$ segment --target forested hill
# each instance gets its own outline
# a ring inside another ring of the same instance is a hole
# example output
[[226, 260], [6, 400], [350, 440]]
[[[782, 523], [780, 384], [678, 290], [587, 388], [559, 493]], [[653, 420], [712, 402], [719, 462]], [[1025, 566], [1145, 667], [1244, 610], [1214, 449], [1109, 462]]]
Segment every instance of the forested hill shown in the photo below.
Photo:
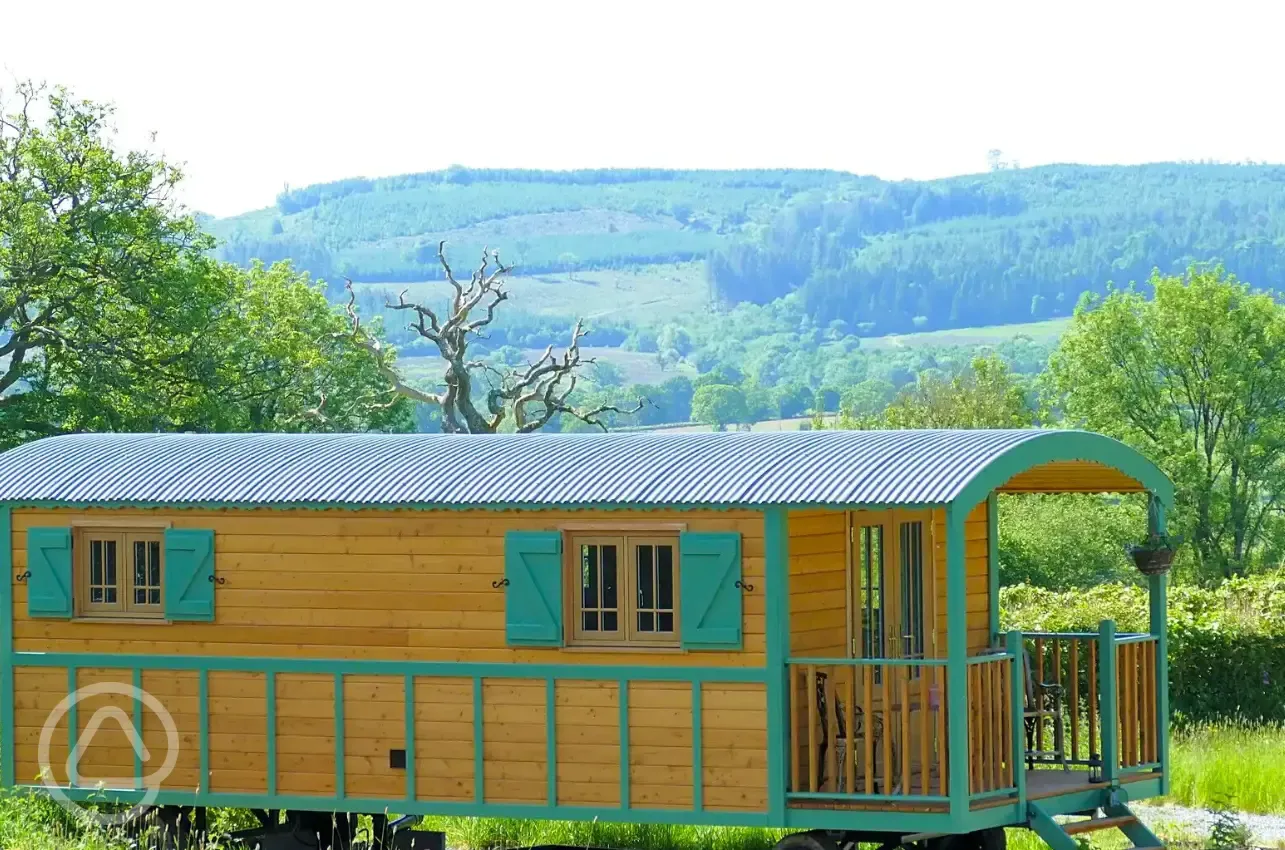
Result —
[[936, 181], [889, 182], [840, 172], [775, 170], [747, 171], [602, 170], [563, 172], [458, 168], [377, 180], [355, 179], [284, 192], [275, 207], [208, 223], [224, 258], [240, 262], [289, 258], [320, 277], [394, 282], [436, 279], [436, 241], [446, 238], [462, 262], [489, 244], [530, 273], [630, 267], [703, 259], [712, 293], [720, 302], [769, 302], [796, 290], [814, 324], [863, 335], [1021, 322], [1068, 315], [1082, 292], [1148, 278], [1153, 268], [1172, 273], [1194, 262], [1216, 261], [1258, 286], [1279, 287], [1285, 279], [1285, 166], [1159, 164], [1132, 167], [1053, 166], [1013, 169]]

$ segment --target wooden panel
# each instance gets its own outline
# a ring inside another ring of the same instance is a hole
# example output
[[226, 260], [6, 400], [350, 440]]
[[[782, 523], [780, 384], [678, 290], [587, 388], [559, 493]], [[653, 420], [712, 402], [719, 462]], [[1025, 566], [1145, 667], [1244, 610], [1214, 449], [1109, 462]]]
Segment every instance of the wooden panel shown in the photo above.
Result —
[[557, 802], [562, 805], [599, 805], [618, 806], [620, 801], [619, 728], [619, 687], [617, 683], [561, 680], [556, 683], [555, 696], [557, 787]]
[[390, 767], [390, 749], [405, 749], [405, 719], [404, 678], [399, 676], [354, 676], [344, 677], [345, 774], [347, 794], [354, 797], [400, 798], [406, 794], [406, 769]]
[[847, 547], [847, 519], [844, 511], [804, 511], [790, 513], [788, 520], [791, 654], [819, 657], [843, 657], [848, 654]]
[[1138, 482], [1113, 468], [1087, 461], [1058, 461], [1038, 466], [1018, 474], [998, 489], [1004, 492], [1142, 492], [1146, 489]]
[[485, 796], [486, 802], [513, 802], [540, 803], [547, 800], [546, 683], [542, 680], [491, 680], [483, 682], [483, 708], [484, 726], [483, 737]]
[[111, 684], [126, 689], [132, 688], [132, 674], [126, 670], [85, 668], [78, 672], [77, 685], [83, 697], [77, 701], [78, 726], [76, 737], [81, 743], [81, 752], [78, 762], [78, 774], [81, 784], [105, 783], [110, 787], [116, 787], [123, 782], [130, 783], [135, 772], [135, 751], [133, 734], [133, 701], [128, 691], [91, 693], [95, 686]]
[[[210, 773], [210, 791], [231, 793], [265, 793], [267, 788], [267, 734], [266, 677], [260, 673], [213, 671], [208, 674]], [[307, 753], [315, 753], [317, 745], [313, 737], [297, 727], [293, 713], [277, 720], [278, 741], [284, 736], [294, 736], [292, 740], [309, 742]], [[323, 736], [333, 739], [333, 723], [328, 730], [319, 730]], [[298, 713], [311, 706], [299, 705], [297, 700], [291, 707]], [[326, 681], [317, 677], [318, 688]], [[282, 763], [278, 762], [278, 773], [282, 772]], [[279, 682], [289, 677], [278, 676]], [[319, 699], [317, 705], [327, 705]], [[333, 770], [333, 755], [329, 762]], [[282, 703], [278, 699], [278, 712]]]
[[691, 686], [683, 683], [651, 682], [629, 683], [629, 742], [630, 804], [635, 807], [652, 808], [691, 808], [693, 799]]
[[[967, 636], [968, 654], [973, 655], [991, 645], [993, 638], [990, 631], [989, 566], [989, 541], [987, 505], [983, 501], [967, 516], [965, 523], [965, 542]], [[946, 534], [945, 510], [933, 511], [936, 594], [937, 657], [944, 657], [946, 649], [947, 617]]]
[[[277, 785], [279, 793], [286, 795], [333, 795], [337, 793], [335, 767], [334, 677], [329, 675], [279, 674], [277, 678], [277, 697], [276, 704], [278, 741], [290, 737], [293, 747], [311, 741], [306, 751], [289, 758], [278, 757]], [[211, 696], [211, 717], [225, 700]]]
[[[67, 670], [60, 668], [30, 668], [18, 667], [14, 669], [15, 707], [15, 779], [19, 782], [38, 782], [43, 772], [38, 753], [41, 730], [67, 692]], [[69, 750], [67, 726], [69, 717], [65, 713], [54, 724], [50, 740], [48, 769], [52, 778], [59, 783], [66, 783], [66, 762]]]
[[[415, 681], [416, 793], [419, 800], [469, 801], [474, 799], [474, 759], [473, 680], [469, 678], [417, 677]], [[503, 739], [502, 730], [491, 730], [492, 738]]]
[[[766, 691], [761, 684], [706, 684], [702, 690], [702, 792], [706, 808], [713, 810], [765, 811], [767, 804], [767, 749], [746, 744], [735, 745], [731, 739], [717, 734], [734, 726], [767, 730]], [[713, 745], [711, 739], [721, 744]]]
[[[213, 528], [216, 533], [216, 568], [225, 582], [216, 590], [216, 623], [150, 624], [49, 621], [26, 618], [26, 585], [14, 587], [15, 650], [26, 651], [204, 654], [221, 656], [402, 659], [520, 663], [551, 660], [548, 651], [508, 648], [504, 635], [504, 591], [491, 587], [504, 573], [503, 535], [513, 529], [551, 529], [596, 517], [584, 512], [506, 512], [195, 510], [99, 510], [15, 509], [12, 540], [15, 569], [25, 569], [27, 527], [63, 524], [82, 519], [171, 521], [175, 527]], [[744, 595], [744, 651], [650, 654], [579, 651], [558, 656], [559, 663], [761, 666], [765, 644], [765, 602], [761, 591]], [[764, 572], [763, 520], [756, 512], [633, 512], [603, 514], [604, 522], [681, 524], [694, 531], [735, 531], [742, 534], [744, 581], [762, 588]]]

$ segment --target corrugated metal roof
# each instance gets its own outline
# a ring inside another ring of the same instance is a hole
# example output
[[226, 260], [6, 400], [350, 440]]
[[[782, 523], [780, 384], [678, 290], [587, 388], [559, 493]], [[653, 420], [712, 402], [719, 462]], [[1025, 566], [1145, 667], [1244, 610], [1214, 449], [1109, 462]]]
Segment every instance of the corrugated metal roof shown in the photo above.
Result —
[[98, 434], [51, 437], [0, 454], [0, 502], [103, 504], [377, 506], [718, 506], [910, 504], [943, 504], [952, 500], [976, 473], [1014, 447], [1056, 432], [1029, 430], [825, 432], [566, 435], [201, 434]]

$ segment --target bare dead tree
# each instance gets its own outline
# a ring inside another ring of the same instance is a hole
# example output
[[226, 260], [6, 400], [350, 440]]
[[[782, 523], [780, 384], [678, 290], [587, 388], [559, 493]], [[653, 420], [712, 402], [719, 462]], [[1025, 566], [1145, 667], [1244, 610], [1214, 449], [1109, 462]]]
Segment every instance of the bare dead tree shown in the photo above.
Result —
[[453, 291], [449, 308], [442, 316], [430, 307], [408, 300], [406, 290], [387, 308], [411, 314], [410, 327], [435, 345], [445, 364], [441, 392], [426, 392], [408, 384], [396, 369], [387, 347], [363, 329], [354, 305], [356, 298], [351, 279], [346, 282], [349, 299], [346, 309], [354, 340], [368, 350], [396, 392], [416, 401], [441, 407], [443, 432], [449, 433], [496, 433], [511, 415], [517, 433], [537, 432], [559, 413], [606, 430], [603, 413], [631, 414], [640, 411], [646, 402], [640, 398], [635, 408], [624, 410], [610, 404], [578, 409], [570, 402], [582, 369], [595, 363], [595, 358], [582, 356], [581, 342], [587, 333], [581, 320], [574, 325], [568, 347], [556, 355], [551, 344], [539, 358], [521, 368], [501, 370], [483, 360], [470, 358], [469, 346], [495, 319], [497, 307], [510, 297], [503, 284], [512, 267], [501, 263], [498, 252], [484, 250], [480, 262], [467, 284], [460, 284], [446, 258], [442, 240], [436, 254]]

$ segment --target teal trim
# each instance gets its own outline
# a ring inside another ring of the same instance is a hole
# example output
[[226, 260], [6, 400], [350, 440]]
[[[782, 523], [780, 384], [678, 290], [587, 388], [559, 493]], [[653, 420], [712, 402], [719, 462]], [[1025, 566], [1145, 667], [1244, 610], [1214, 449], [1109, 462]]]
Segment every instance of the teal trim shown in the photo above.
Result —
[[70, 527], [29, 527], [26, 534], [27, 554], [26, 584], [28, 617], [34, 618], [71, 619], [73, 615], [74, 577], [72, 550], [72, 535]]
[[[1167, 605], [1168, 575], [1163, 575], [1148, 576], [1149, 604], [1149, 630], [1156, 640], [1156, 669], [1155, 673], [1157, 702], [1156, 710], [1157, 724], [1158, 759], [1164, 772], [1161, 777], [1161, 794], [1168, 794], [1170, 790], [1169, 763], [1170, 711], [1169, 688], [1169, 666], [1167, 652]], [[1153, 497], [1149, 501], [1148, 524], [1151, 533], [1161, 534], [1166, 532], [1165, 506], [1161, 500]]]
[[78, 667], [67, 665], [69, 707], [67, 712], [68, 724], [69, 755], [68, 762], [68, 783], [73, 786], [78, 784], [79, 740], [78, 704], [74, 696], [78, 688]]
[[505, 623], [506, 640], [509, 646], [562, 646], [564, 641], [563, 615], [565, 604], [563, 586], [565, 567], [562, 555], [562, 533], [555, 531], [508, 530], [504, 535]]
[[1037, 803], [1030, 803], [1028, 807], [1030, 815], [1030, 828], [1054, 850], [1079, 850], [1079, 846], [1075, 839], [1066, 833], [1058, 823], [1053, 820], [1052, 816]]
[[743, 645], [743, 609], [741, 535], [735, 532], [684, 532], [679, 533], [679, 558], [682, 568], [679, 572], [680, 596], [682, 603], [679, 613], [681, 648], [693, 650], [740, 650]]
[[[882, 667], [947, 667], [949, 662], [945, 659], [928, 658], [805, 658], [789, 658], [786, 663], [791, 666], [800, 665], [855, 667], [873, 666]], [[994, 660], [994, 656], [979, 656], [975, 660], [980, 662]]]
[[265, 745], [267, 761], [266, 769], [268, 794], [273, 796], [277, 795], [277, 715], [276, 692], [276, 674], [272, 672], [265, 672], [266, 738]]
[[334, 679], [335, 767], [335, 781], [336, 793], [341, 797], [346, 796], [346, 754], [344, 682], [344, 674], [336, 671]]
[[970, 803], [988, 800], [1003, 797], [1014, 796], [1017, 791], [1016, 787], [1010, 786], [1010, 787], [972, 794], [969, 797]]
[[618, 702], [619, 706], [619, 765], [620, 775], [619, 779], [620, 807], [629, 810], [631, 802], [630, 772], [629, 696], [629, 682], [622, 678], [619, 682]]
[[[938, 834], [957, 832], [949, 815], [944, 811], [937, 812], [877, 811], [793, 807], [788, 809], [783, 824], [788, 829], [864, 830], [894, 832], [904, 835], [917, 833]], [[772, 825], [777, 826], [779, 822], [772, 821]]]
[[1115, 639], [1115, 621], [1105, 620], [1100, 623], [1098, 654], [1099, 658], [1099, 681], [1098, 685], [1100, 726], [1103, 768], [1103, 777], [1109, 784], [1119, 778], [1117, 675], [1117, 647]]
[[556, 720], [555, 679], [549, 676], [546, 680], [546, 747], [547, 799], [549, 807], [555, 807], [557, 803], [557, 790], [558, 782], [557, 775]]
[[1121, 777], [1137, 775], [1154, 771], [1161, 767], [1161, 762], [1149, 762], [1131, 766], [1120, 771]]
[[790, 635], [789, 577], [788, 572], [789, 550], [788, 515], [785, 508], [772, 508], [764, 511], [765, 581], [765, 668], [763, 673], [766, 684], [767, 716], [767, 803], [770, 823], [786, 823], [786, 777], [789, 761], [787, 729], [792, 721], [789, 714], [788, 691]]
[[561, 664], [523, 664], [456, 662], [382, 661], [346, 659], [270, 658], [206, 656], [139, 655], [135, 654], [14, 652], [14, 666], [50, 668], [93, 667], [173, 671], [184, 670], [329, 674], [376, 676], [470, 677], [504, 679], [538, 679], [552, 677], [591, 681], [619, 681], [622, 677], [631, 681], [690, 683], [694, 681], [709, 682], [761, 684], [767, 680], [761, 668], [662, 666], [664, 662], [647, 666], [620, 666]]
[[703, 687], [701, 683], [695, 681], [692, 685], [692, 728], [693, 798], [693, 811], [700, 812], [704, 811], [703, 792]]
[[[208, 671], [200, 670], [198, 674], [199, 752], [200, 788], [209, 790], [210, 786], [209, 693]], [[268, 794], [275, 794], [275, 773], [273, 759], [275, 752], [274, 742], [269, 739], [268, 751], [269, 753]]]
[[999, 589], [1000, 585], [999, 566], [998, 518], [998, 495], [992, 490], [987, 496], [987, 526], [988, 538], [987, 561], [989, 630], [992, 642], [998, 641], [1000, 633]]
[[1121, 635], [1117, 633], [1115, 640], [1117, 646], [1128, 644], [1150, 642], [1154, 640], [1156, 636], [1149, 634], [1129, 634]]
[[949, 802], [950, 798], [946, 796], [936, 795], [907, 795], [855, 794], [820, 792], [791, 792], [787, 794], [788, 799], [813, 800], [829, 800], [839, 802], [849, 801], [856, 802], [923, 803], [944, 804]]
[[967, 633], [965, 540], [964, 526], [968, 512], [949, 505], [946, 510], [947, 629], [947, 674], [949, 779], [950, 811], [952, 819], [959, 820], [967, 814], [969, 790], [967, 683]]
[[415, 676], [407, 674], [404, 680], [404, 719], [405, 723], [404, 744], [406, 759], [406, 799], [413, 802], [416, 798], [417, 794], [415, 707]]
[[1010, 749], [1013, 760], [1013, 776], [1018, 805], [1024, 808], [1026, 801], [1026, 762], [1023, 756], [1026, 748], [1024, 736], [1025, 724], [1019, 720], [1024, 716], [1024, 693], [1025, 695], [1023, 637], [1020, 631], [1012, 630], [1007, 633], [1006, 642], [1007, 653], [1013, 660], [1013, 679], [1010, 689], [1011, 744]]
[[[380, 511], [401, 510], [423, 512], [452, 512], [483, 511], [501, 513], [519, 512], [532, 513], [559, 511], [607, 512], [717, 511], [728, 512], [771, 510], [775, 508], [756, 502], [576, 503], [468, 503], [454, 504], [432, 503], [364, 503], [302, 501], [262, 503], [258, 502], [206, 500], [195, 502], [185, 502], [134, 500], [43, 500], [15, 499], [7, 503], [14, 508], [54, 509], [58, 508], [89, 509], [189, 510], [198, 511], [220, 510], [325, 511]], [[944, 507], [946, 503], [938, 501], [910, 502], [799, 501], [789, 503], [790, 508], [800, 510], [925, 510]]]
[[142, 700], [141, 696], [143, 687], [142, 670], [134, 669], [132, 677], [132, 684], [135, 692], [132, 701], [132, 721], [135, 735], [134, 756], [134, 773], [135, 787], [142, 788], [143, 768], [142, 751], [143, 747], [142, 710]]
[[1125, 804], [1104, 806], [1104, 813], [1109, 817], [1135, 817], [1134, 822], [1123, 825], [1120, 829], [1136, 848], [1149, 847], [1164, 847], [1164, 843], [1139, 820], [1137, 820], [1134, 814]]
[[[390, 812], [428, 816], [482, 817], [538, 820], [543, 819], [685, 825], [767, 827], [766, 814], [750, 812], [709, 811], [698, 814], [689, 810], [673, 809], [615, 809], [606, 807], [561, 805], [551, 808], [544, 804], [498, 803], [485, 804], [447, 801], [407, 801], [403, 799], [311, 796], [277, 796], [271, 800], [273, 808], [368, 813], [372, 814]], [[158, 805], [171, 805], [240, 808], [263, 808], [266, 802], [263, 795], [219, 792], [161, 791], [153, 802]], [[128, 789], [101, 789], [95, 788], [65, 789], [66, 796], [75, 800], [93, 800], [100, 803], [135, 803], [141, 801], [145, 792]], [[20, 793], [48, 794], [42, 785], [20, 785], [15, 789]]]
[[995, 457], [966, 483], [951, 503], [963, 513], [969, 511], [1015, 475], [1034, 467], [1058, 461], [1092, 461], [1115, 469], [1138, 482], [1146, 491], [1154, 493], [1163, 505], [1172, 505], [1174, 496], [1174, 486], [1161, 470], [1142, 454], [1123, 443], [1103, 435], [1080, 431], [1046, 430], [1037, 437], [1015, 444]]
[[12, 558], [13, 553], [11, 511], [8, 505], [0, 504], [0, 609], [0, 787], [9, 787], [15, 784], [16, 763], [14, 734], [15, 724], [15, 710], [13, 656], [13, 584], [15, 580]]
[[482, 677], [476, 674], [473, 679], [473, 725], [474, 747], [474, 792], [475, 802], [480, 805], [485, 802], [484, 757], [484, 722]]

